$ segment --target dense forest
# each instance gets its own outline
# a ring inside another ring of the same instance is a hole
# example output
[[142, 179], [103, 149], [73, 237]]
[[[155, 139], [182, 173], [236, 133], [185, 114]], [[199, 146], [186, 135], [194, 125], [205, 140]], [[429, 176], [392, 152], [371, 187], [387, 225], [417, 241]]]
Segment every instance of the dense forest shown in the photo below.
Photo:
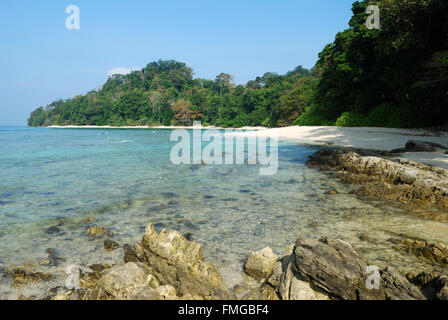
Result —
[[[236, 85], [231, 74], [222, 73], [213, 80], [193, 78], [193, 70], [183, 63], [170, 60], [149, 63], [143, 70], [124, 75], [115, 75], [109, 78], [102, 88], [70, 99], [56, 101], [45, 107], [41, 107], [32, 112], [28, 121], [29, 126], [68, 125], [190, 125], [195, 120], [201, 120], [204, 125], [214, 125], [222, 127], [312, 125], [411, 127], [427, 127], [448, 123], [448, 0], [381, 0], [355, 2], [352, 9], [353, 13], [348, 29], [337, 34], [333, 43], [328, 44], [322, 51], [314, 68], [310, 71], [300, 66], [284, 75], [269, 72], [243, 85]], [[366, 26], [368, 4], [376, 4], [380, 9], [380, 29], [369, 30]]]

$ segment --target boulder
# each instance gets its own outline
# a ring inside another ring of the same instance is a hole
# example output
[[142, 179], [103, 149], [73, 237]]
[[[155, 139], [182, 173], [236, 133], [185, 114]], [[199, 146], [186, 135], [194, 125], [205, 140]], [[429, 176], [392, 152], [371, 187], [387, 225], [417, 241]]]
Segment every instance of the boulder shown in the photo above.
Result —
[[99, 281], [97, 289], [97, 299], [101, 299], [136, 300], [157, 300], [162, 298], [160, 294], [155, 289], [159, 286], [159, 282], [157, 280], [151, 273], [148, 267], [141, 263], [130, 262], [120, 266], [114, 266], [105, 273]]
[[151, 273], [155, 276], [161, 285], [169, 285], [175, 288], [179, 296], [191, 295], [192, 296], [200, 296], [206, 298], [217, 298], [226, 299], [230, 297], [228, 291], [224, 288], [221, 276], [213, 265], [204, 261], [204, 259], [201, 245], [193, 242], [187, 241], [179, 232], [171, 230], [170, 231], [164, 230], [158, 234], [155, 230], [153, 224], [149, 224], [141, 242], [134, 245], [136, 257], [151, 269]]
[[273, 252], [271, 248], [268, 247], [258, 251], [252, 252], [246, 262], [244, 270], [247, 274], [255, 279], [265, 279], [269, 277], [277, 261], [277, 255]]
[[370, 279], [366, 262], [360, 258], [350, 245], [344, 241], [328, 238], [324, 238], [318, 241], [304, 238], [299, 238], [296, 242], [296, 246], [294, 252], [294, 264], [292, 270], [296, 272], [299, 276], [313, 287], [335, 299], [352, 300], [382, 300], [386, 299], [413, 300], [424, 300], [426, 299], [419, 289], [407, 280], [406, 278], [393, 268], [387, 268], [384, 270], [379, 270], [378, 288], [368, 288], [367, 284]]
[[328, 296], [325, 295], [312, 289], [309, 282], [304, 281], [303, 279], [294, 269], [295, 258], [294, 255], [290, 255], [283, 258], [282, 264], [284, 269], [283, 273], [282, 273], [278, 290], [280, 296], [282, 300], [329, 300]]
[[426, 142], [416, 141], [411, 140], [406, 143], [405, 150], [409, 152], [432, 152], [436, 151], [436, 148], [430, 144]]

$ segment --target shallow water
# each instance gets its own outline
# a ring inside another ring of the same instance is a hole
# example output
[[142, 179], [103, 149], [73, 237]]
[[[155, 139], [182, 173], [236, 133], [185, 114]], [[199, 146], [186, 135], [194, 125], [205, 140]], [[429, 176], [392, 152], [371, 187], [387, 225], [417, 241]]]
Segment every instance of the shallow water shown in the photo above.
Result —
[[[25, 286], [19, 289], [12, 288], [10, 278], [0, 276], [0, 298], [15, 298], [18, 294], [44, 296], [52, 286], [64, 286], [65, 268], [72, 263], [84, 267], [96, 263], [122, 263], [122, 249], [108, 254], [103, 248], [103, 238], [92, 239], [85, 235], [86, 228], [93, 225], [109, 228], [114, 234], [113, 239], [120, 243], [133, 243], [141, 239], [146, 223], [153, 222], [159, 231], [163, 228], [178, 230], [184, 234], [190, 233], [194, 241], [203, 244], [205, 259], [217, 265], [229, 287], [242, 281], [241, 270], [249, 252], [269, 246], [280, 255], [299, 235], [315, 238], [328, 236], [348, 241], [368, 262], [381, 266], [392, 265], [404, 272], [412, 270], [433, 270], [446, 273], [446, 269], [435, 267], [394, 249], [388, 239], [395, 238], [400, 234], [448, 243], [448, 224], [422, 220], [410, 212], [383, 201], [368, 201], [346, 193], [356, 187], [344, 185], [320, 171], [307, 168], [304, 162], [316, 149], [283, 142], [279, 147], [279, 170], [275, 176], [259, 176], [259, 165], [172, 165], [169, 159], [170, 149], [175, 143], [169, 142], [170, 130], [120, 130], [0, 128], [0, 270], [23, 266], [58, 275], [53, 281]], [[39, 262], [48, 258], [46, 248], [55, 248], [60, 259], [56, 265], [40, 265]], [[335, 188], [341, 193], [337, 195], [324, 195], [325, 191]], [[361, 235], [369, 237], [370, 241], [359, 240]], [[88, 217], [96, 218], [94, 222], [85, 222]]]

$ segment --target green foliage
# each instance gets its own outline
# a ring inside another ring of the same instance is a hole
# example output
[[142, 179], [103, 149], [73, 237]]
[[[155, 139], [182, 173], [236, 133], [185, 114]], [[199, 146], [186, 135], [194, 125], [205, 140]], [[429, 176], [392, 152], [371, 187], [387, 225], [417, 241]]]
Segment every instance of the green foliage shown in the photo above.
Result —
[[[193, 70], [184, 63], [171, 60], [152, 62], [140, 71], [110, 77], [100, 91], [91, 91], [85, 95], [57, 101], [33, 111], [28, 120], [29, 126], [105, 124], [119, 126], [129, 125], [188, 124], [195, 120], [201, 120], [205, 123], [224, 127], [310, 125], [413, 127], [433, 126], [446, 123], [448, 118], [448, 17], [448, 0], [379, 0], [353, 2], [353, 15], [349, 22], [349, 28], [337, 34], [334, 41], [323, 49], [315, 66], [311, 71], [299, 66], [284, 75], [268, 72], [244, 85], [235, 85], [231, 74], [221, 73], [213, 80], [193, 79]], [[368, 30], [365, 24], [367, 16], [365, 11], [368, 4], [379, 5], [381, 20], [380, 30]]]
[[355, 112], [344, 112], [336, 121], [336, 126], [345, 127], [359, 127], [363, 125], [364, 123], [364, 116]]

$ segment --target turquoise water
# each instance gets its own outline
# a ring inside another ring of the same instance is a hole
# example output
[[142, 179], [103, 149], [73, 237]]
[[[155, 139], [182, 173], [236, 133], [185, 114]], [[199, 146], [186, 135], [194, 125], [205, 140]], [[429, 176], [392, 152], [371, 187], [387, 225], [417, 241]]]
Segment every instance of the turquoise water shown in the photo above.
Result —
[[[204, 246], [205, 258], [216, 265], [230, 286], [240, 282], [242, 266], [250, 251], [270, 246], [279, 254], [300, 235], [312, 237], [331, 236], [349, 241], [365, 258], [380, 265], [396, 265], [403, 269], [407, 266], [429, 268], [423, 263], [393, 250], [388, 239], [394, 235], [403, 233], [448, 243], [448, 229], [446, 224], [422, 220], [406, 211], [381, 201], [367, 201], [348, 194], [354, 187], [343, 185], [323, 172], [306, 168], [305, 161], [316, 149], [289, 143], [279, 143], [279, 170], [275, 176], [259, 176], [259, 165], [173, 165], [170, 161], [170, 149], [175, 143], [169, 141], [171, 130], [56, 129], [0, 127], [0, 270], [23, 266], [59, 275], [53, 282], [32, 285], [19, 289], [11, 288], [9, 279], [5, 278], [0, 282], [0, 298], [14, 298], [18, 293], [43, 295], [51, 286], [63, 285], [66, 265], [75, 264], [85, 267], [95, 263], [121, 263], [122, 249], [109, 253], [103, 249], [103, 238], [90, 238], [85, 235], [86, 228], [96, 225], [108, 228], [114, 233], [113, 239], [120, 243], [133, 243], [141, 239], [146, 223], [153, 222], [159, 231], [163, 228], [179, 230]], [[60, 260], [45, 266], [39, 262], [48, 258], [47, 248], [55, 249]], [[324, 195], [325, 191], [334, 188], [340, 191], [340, 195]], [[359, 240], [360, 234], [376, 239], [374, 243]], [[96, 221], [86, 222], [91, 217]]]

